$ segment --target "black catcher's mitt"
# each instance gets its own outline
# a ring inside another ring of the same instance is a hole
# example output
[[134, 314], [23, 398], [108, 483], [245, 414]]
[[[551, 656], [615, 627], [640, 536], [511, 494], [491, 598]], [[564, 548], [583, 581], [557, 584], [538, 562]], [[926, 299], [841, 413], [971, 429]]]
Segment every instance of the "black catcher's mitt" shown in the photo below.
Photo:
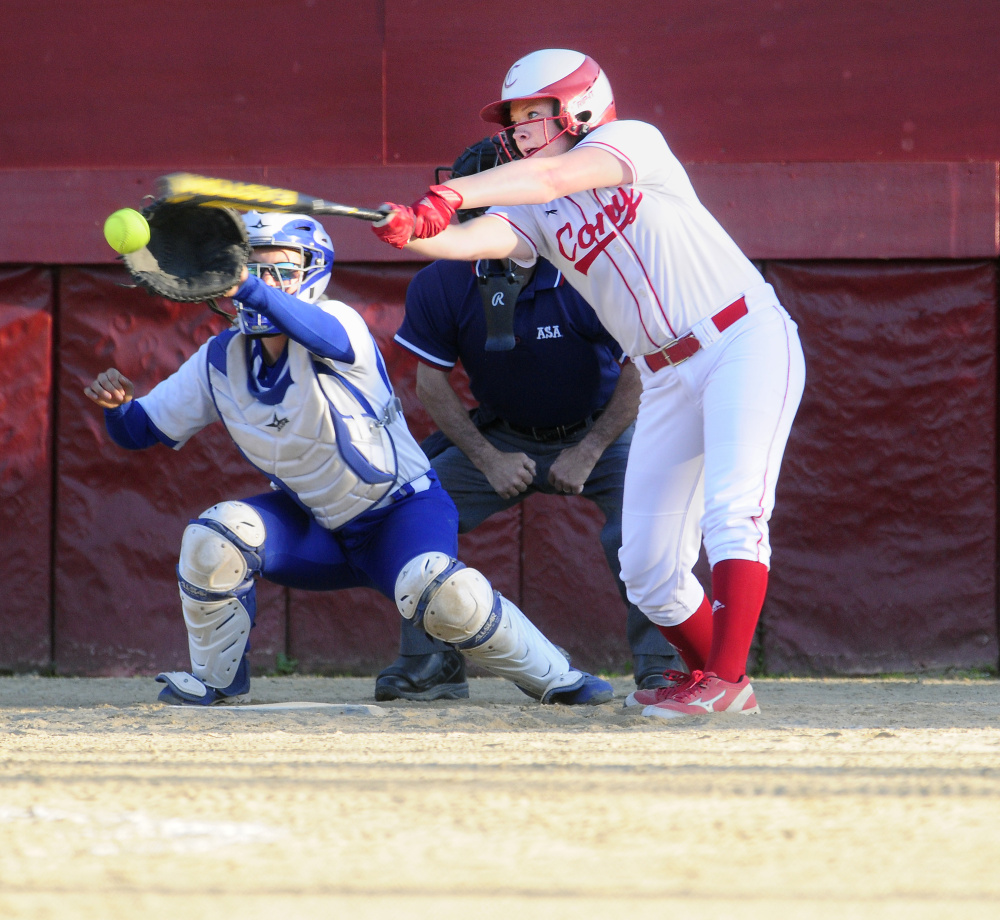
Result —
[[178, 302], [198, 302], [212, 300], [239, 283], [242, 268], [248, 261], [251, 250], [245, 225], [238, 212], [226, 208], [157, 202], [142, 211], [150, 227], [150, 240], [145, 247], [123, 256], [126, 266], [135, 282], [150, 292]]

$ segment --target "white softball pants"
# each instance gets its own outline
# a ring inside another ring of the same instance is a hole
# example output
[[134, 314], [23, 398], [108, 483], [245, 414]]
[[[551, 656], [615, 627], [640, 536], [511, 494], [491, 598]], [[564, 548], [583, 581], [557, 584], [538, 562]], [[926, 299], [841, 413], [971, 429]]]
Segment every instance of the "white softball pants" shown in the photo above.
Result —
[[629, 598], [656, 624], [673, 627], [690, 617], [704, 600], [704, 591], [692, 572], [704, 540], [710, 566], [724, 559], [744, 559], [770, 565], [768, 524], [774, 505], [776, 484], [783, 453], [804, 386], [805, 366], [795, 324], [779, 304], [759, 307], [726, 330], [719, 339], [679, 365], [651, 372], [640, 357], [636, 360], [644, 385], [626, 473], [623, 512], [623, 542], [619, 557]]

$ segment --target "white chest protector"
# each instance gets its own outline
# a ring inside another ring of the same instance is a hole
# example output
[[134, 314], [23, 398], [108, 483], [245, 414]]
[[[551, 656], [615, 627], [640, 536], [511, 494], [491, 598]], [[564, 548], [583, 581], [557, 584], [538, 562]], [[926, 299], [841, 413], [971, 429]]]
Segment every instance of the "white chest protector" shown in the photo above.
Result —
[[[215, 351], [208, 362], [208, 375], [216, 407], [232, 439], [252, 465], [296, 495], [326, 529], [336, 529], [378, 503], [396, 486], [399, 462], [390, 426], [397, 419], [402, 424], [397, 398], [389, 392], [389, 404], [372, 407], [327, 365], [316, 362], [307, 350], [294, 341], [289, 341], [285, 375], [287, 384], [258, 395], [249, 377], [244, 336], [220, 336]], [[224, 348], [224, 362], [219, 354]]]

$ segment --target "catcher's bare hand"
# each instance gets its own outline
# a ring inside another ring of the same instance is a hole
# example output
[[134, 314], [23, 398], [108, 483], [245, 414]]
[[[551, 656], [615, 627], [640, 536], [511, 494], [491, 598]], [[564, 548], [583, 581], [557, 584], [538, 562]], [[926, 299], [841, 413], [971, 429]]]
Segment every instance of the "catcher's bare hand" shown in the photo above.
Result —
[[502, 498], [511, 498], [526, 491], [533, 481], [536, 473], [536, 465], [534, 460], [522, 453], [496, 451], [483, 471], [490, 484]]
[[134, 386], [132, 382], [115, 368], [110, 368], [104, 372], [100, 373], [93, 381], [84, 388], [85, 395], [100, 407], [106, 409], [115, 409], [134, 398]]
[[585, 484], [596, 462], [582, 442], [561, 452], [549, 470], [548, 481], [557, 491], [567, 494], [581, 494]]

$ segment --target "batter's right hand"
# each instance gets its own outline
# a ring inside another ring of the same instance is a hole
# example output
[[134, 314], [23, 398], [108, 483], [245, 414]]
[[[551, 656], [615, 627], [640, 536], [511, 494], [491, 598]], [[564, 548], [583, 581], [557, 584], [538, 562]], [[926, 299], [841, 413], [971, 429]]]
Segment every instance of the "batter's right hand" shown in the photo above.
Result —
[[115, 409], [134, 398], [134, 387], [132, 382], [115, 368], [109, 368], [83, 389], [85, 395], [100, 407], [106, 409]]
[[415, 224], [415, 214], [411, 208], [388, 202], [382, 205], [380, 210], [387, 210], [386, 216], [381, 220], [372, 224], [373, 232], [382, 240], [398, 249], [402, 249], [412, 238]]
[[483, 471], [490, 484], [501, 497], [508, 499], [526, 491], [533, 481], [536, 473], [536, 462], [523, 453], [517, 453], [497, 451]]

